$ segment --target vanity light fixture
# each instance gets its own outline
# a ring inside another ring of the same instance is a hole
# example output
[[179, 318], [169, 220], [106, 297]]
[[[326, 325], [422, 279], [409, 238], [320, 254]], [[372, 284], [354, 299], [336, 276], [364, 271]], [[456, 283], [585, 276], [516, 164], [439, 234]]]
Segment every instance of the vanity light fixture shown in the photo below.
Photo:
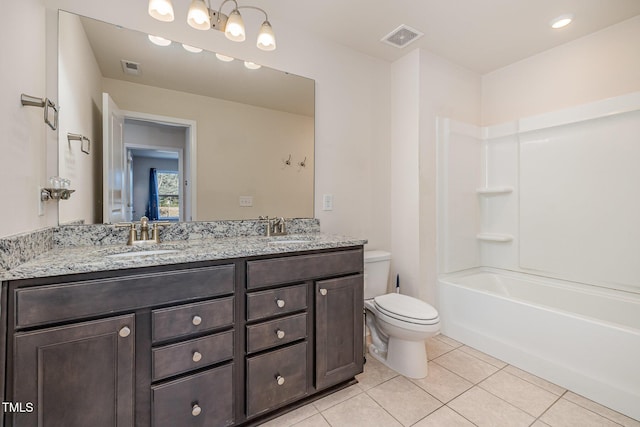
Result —
[[[253, 9], [263, 13], [265, 15], [265, 19], [260, 28], [256, 44], [259, 49], [267, 51], [271, 51], [276, 49], [275, 36], [267, 15], [266, 11], [256, 6], [239, 6], [236, 0], [223, 0], [217, 10], [212, 9], [208, 0], [192, 0], [188, 10], [187, 23], [193, 28], [201, 30], [208, 30], [212, 28], [224, 32], [225, 36], [230, 40], [240, 42], [244, 41], [246, 37], [244, 23], [239, 9]], [[170, 0], [149, 0], [149, 4], [148, 11], [149, 15], [158, 20], [165, 22], [170, 22], [174, 20], [174, 16], [173, 7]], [[221, 11], [224, 5], [229, 2], [233, 3], [234, 7], [228, 15], [223, 14]]]
[[571, 23], [573, 19], [573, 15], [571, 14], [564, 14], [557, 17], [550, 21], [549, 25], [554, 29], [559, 29], [564, 27]]
[[148, 35], [149, 40], [156, 45], [166, 47], [164, 46], [168, 46], [173, 42], [170, 40], [166, 39], [162, 37], [152, 35]]
[[249, 61], [245, 61], [244, 64], [247, 69], [254, 70], [261, 68], [261, 65]]
[[182, 44], [182, 47], [187, 51], [193, 53], [201, 53], [203, 50], [204, 49], [192, 46], [186, 44]]
[[218, 60], [225, 62], [230, 62], [234, 60], [236, 58], [218, 53], [215, 54], [215, 55]]

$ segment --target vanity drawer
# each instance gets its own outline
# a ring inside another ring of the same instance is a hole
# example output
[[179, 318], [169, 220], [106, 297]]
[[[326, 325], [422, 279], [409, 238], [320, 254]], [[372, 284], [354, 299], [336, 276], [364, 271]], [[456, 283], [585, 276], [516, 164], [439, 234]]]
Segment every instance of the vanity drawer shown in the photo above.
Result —
[[53, 322], [66, 321], [86, 317], [121, 312], [159, 305], [234, 293], [235, 265], [225, 265], [146, 274], [140, 274], [114, 278], [82, 281], [17, 289], [14, 295], [16, 308], [15, 323], [16, 328], [35, 326]]
[[247, 359], [246, 381], [247, 407], [247, 416], [252, 417], [276, 408], [290, 401], [305, 395], [307, 388], [307, 376], [306, 372], [307, 364], [307, 342], [302, 342], [295, 345], [253, 357]]
[[247, 320], [251, 321], [304, 309], [307, 307], [307, 285], [303, 284], [300, 285], [285, 287], [264, 291], [255, 292], [247, 294]]
[[153, 310], [152, 313], [152, 325], [153, 343], [200, 332], [233, 325], [234, 319], [234, 297], [228, 297], [199, 303], [188, 304], [170, 308]]
[[234, 340], [233, 331], [226, 332], [212, 335], [197, 339], [153, 349], [152, 351], [153, 369], [153, 381], [186, 372], [230, 359], [233, 357]]
[[234, 424], [233, 397], [233, 363], [197, 374], [152, 387], [152, 427], [219, 427], [228, 426]]
[[247, 327], [247, 352], [252, 353], [298, 340], [307, 337], [307, 313], [296, 315], [248, 326]]
[[361, 249], [316, 254], [251, 261], [247, 262], [247, 289], [254, 289], [274, 285], [295, 282], [336, 275], [363, 272], [363, 253]]

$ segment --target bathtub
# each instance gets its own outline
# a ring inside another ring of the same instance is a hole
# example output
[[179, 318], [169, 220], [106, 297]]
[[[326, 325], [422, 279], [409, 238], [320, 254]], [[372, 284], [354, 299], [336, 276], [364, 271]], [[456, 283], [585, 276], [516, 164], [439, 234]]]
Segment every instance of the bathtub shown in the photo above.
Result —
[[640, 294], [612, 290], [537, 276], [495, 269], [473, 269], [458, 273], [440, 276], [438, 281], [439, 305], [442, 333], [448, 336], [636, 419], [640, 420]]

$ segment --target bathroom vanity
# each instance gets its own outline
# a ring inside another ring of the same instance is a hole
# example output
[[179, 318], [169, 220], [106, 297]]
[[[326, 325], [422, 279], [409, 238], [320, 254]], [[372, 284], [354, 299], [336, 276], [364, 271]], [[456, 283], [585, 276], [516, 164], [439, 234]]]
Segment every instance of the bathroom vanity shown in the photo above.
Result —
[[[5, 411], [4, 422], [6, 426], [224, 426], [257, 424], [287, 409], [349, 384], [363, 368], [363, 245], [344, 242], [319, 248], [302, 244], [299, 250], [286, 245], [229, 257], [228, 252], [212, 250], [195, 261], [179, 262], [182, 252], [177, 258], [154, 256], [117, 260], [118, 269], [100, 271], [100, 261], [85, 264], [87, 271], [51, 276], [4, 280], [2, 290], [2, 319], [7, 339], [5, 343], [5, 394], [2, 400], [19, 404], [23, 410]], [[233, 254], [241, 254], [239, 241]]]

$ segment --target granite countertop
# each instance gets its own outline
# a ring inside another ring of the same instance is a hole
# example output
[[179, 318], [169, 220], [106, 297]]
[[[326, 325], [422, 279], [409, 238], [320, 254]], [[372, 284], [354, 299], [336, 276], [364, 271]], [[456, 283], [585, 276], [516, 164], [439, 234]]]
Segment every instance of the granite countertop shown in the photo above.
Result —
[[[117, 270], [144, 267], [236, 258], [263, 255], [271, 255], [303, 251], [364, 245], [368, 241], [344, 236], [314, 233], [310, 234], [294, 234], [270, 237], [260, 236], [214, 238], [164, 242], [158, 245], [138, 246], [114, 245], [57, 247], [27, 262], [7, 271], [0, 271], [0, 280], [4, 281], [65, 275], [70, 274]], [[128, 253], [146, 251], [151, 253], [141, 256], [127, 256]], [[156, 251], [166, 251], [161, 254]]]

